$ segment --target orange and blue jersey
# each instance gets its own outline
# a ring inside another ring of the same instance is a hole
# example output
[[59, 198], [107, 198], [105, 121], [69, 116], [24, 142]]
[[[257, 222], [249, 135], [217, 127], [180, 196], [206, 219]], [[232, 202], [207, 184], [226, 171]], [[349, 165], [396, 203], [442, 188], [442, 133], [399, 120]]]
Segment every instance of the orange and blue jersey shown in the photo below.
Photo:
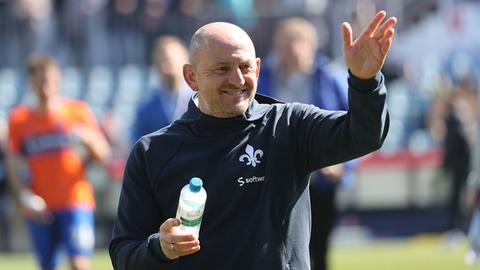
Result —
[[9, 147], [13, 153], [25, 157], [28, 163], [30, 178], [30, 186], [33, 192], [42, 197], [46, 202], [48, 209], [54, 211], [75, 208], [93, 209], [95, 205], [93, 189], [85, 174], [85, 166], [78, 151], [75, 151], [74, 134], [75, 129], [79, 127], [99, 128], [91, 111], [85, 102], [61, 98], [55, 108], [45, 112], [40, 112], [28, 105], [20, 105], [11, 111], [9, 119]]

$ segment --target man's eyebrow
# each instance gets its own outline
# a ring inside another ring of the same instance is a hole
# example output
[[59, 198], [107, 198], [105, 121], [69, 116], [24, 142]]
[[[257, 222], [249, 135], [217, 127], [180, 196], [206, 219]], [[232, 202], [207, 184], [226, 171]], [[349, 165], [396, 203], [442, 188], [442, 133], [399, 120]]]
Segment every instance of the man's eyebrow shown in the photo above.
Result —
[[211, 64], [211, 65], [208, 66], [211, 68], [216, 68], [220, 66], [230, 66], [231, 64], [231, 63], [224, 61], [219, 61], [221, 62], [216, 62]]

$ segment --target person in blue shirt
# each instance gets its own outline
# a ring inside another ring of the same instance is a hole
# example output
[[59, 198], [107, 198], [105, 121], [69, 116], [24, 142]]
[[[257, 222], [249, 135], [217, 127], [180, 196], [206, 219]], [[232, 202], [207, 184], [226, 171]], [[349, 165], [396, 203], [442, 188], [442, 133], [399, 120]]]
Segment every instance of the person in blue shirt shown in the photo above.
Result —
[[[348, 110], [348, 97], [347, 72], [344, 68], [339, 73], [334, 73], [333, 64], [327, 57], [318, 52], [318, 34], [313, 24], [301, 17], [293, 17], [279, 21], [274, 34], [273, 50], [262, 67], [259, 79], [258, 92], [272, 96], [284, 102], [299, 102], [314, 105], [322, 109], [331, 110]], [[310, 254], [314, 270], [324, 270], [328, 268], [327, 259], [329, 237], [335, 222], [336, 212], [335, 202], [337, 188], [340, 182], [353, 176], [353, 168], [355, 161], [343, 164], [338, 164], [324, 168], [312, 174], [310, 185], [310, 196], [312, 212], [312, 228], [310, 244]]]
[[138, 106], [135, 120], [133, 124], [132, 141], [133, 143], [142, 136], [155, 131], [169, 124], [174, 120], [180, 117], [186, 110], [188, 101], [193, 93], [188, 87], [183, 78], [182, 65], [188, 61], [188, 50], [179, 38], [172, 36], [161, 36], [156, 41], [152, 55], [155, 70], [159, 80], [159, 85], [152, 90], [152, 94]]

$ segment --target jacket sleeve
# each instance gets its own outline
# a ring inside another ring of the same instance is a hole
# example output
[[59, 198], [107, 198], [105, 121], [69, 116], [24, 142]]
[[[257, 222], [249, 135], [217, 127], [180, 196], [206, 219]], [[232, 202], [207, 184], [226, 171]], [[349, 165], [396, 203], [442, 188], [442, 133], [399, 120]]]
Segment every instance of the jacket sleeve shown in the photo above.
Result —
[[109, 248], [109, 252], [114, 270], [145, 270], [150, 269], [160, 270], [177, 268], [177, 260], [170, 260], [166, 258], [161, 250], [158, 235], [158, 231], [159, 227], [162, 222], [162, 213], [148, 179], [147, 167], [145, 163], [145, 148], [147, 148], [145, 139], [141, 139], [134, 147], [129, 157], [126, 165], [118, 209], [117, 218], [114, 225], [112, 238]]
[[387, 135], [389, 124], [389, 119], [386, 104], [386, 91], [383, 74], [379, 73], [374, 78], [367, 80], [362, 80], [350, 74], [348, 80], [349, 90], [348, 97], [349, 111], [326, 111], [313, 106], [305, 106], [300, 114], [297, 132], [297, 143], [299, 158], [306, 159], [306, 170], [311, 171], [353, 159], [374, 151], [381, 147]]

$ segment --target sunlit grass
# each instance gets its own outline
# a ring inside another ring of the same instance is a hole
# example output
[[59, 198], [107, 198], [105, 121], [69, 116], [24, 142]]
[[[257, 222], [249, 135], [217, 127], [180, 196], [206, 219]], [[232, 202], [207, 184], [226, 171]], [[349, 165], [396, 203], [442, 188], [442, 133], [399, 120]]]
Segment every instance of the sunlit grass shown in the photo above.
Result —
[[[331, 254], [331, 270], [457, 270], [480, 269], [480, 266], [476, 267], [467, 267], [464, 263], [463, 259], [466, 251], [466, 243], [463, 241], [453, 248], [448, 248], [442, 244], [441, 238], [437, 236], [433, 237], [428, 236], [401, 240], [391, 240], [373, 241], [366, 244], [334, 245]], [[29, 253], [21, 252], [23, 253], [3, 254], [0, 255], [0, 269], [4, 269], [33, 270], [37, 269], [33, 256]], [[95, 253], [92, 262], [92, 266], [91, 270], [113, 270], [106, 250], [100, 250]], [[60, 270], [65, 270], [69, 269], [66, 264]]]
[[441, 237], [422, 236], [404, 240], [373, 241], [367, 245], [339, 246], [335, 246], [332, 251], [331, 258], [331, 270], [418, 270], [456, 270], [473, 269], [464, 264], [464, 256], [468, 247], [464, 240], [451, 247], [447, 247], [442, 241]]
[[[21, 252], [23, 253], [0, 254], [0, 270], [35, 270], [39, 269], [36, 264], [34, 256], [30, 253]], [[92, 266], [91, 270], [111, 270], [113, 269], [109, 258], [107, 250], [102, 250], [96, 252], [92, 259]], [[69, 270], [70, 268], [64, 263], [60, 269], [61, 270]]]

